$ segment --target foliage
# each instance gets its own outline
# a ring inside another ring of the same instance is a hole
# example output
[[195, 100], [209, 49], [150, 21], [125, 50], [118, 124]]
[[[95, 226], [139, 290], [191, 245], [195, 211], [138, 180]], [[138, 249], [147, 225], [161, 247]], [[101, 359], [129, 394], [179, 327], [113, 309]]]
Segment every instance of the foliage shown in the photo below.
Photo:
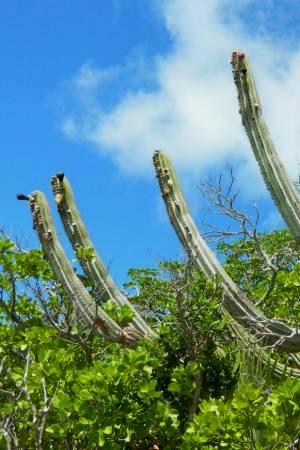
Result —
[[[257, 244], [254, 240], [239, 239], [232, 244], [221, 242], [218, 246], [219, 254], [226, 257], [226, 262], [224, 266], [227, 272], [244, 292], [248, 294], [253, 301], [257, 301], [265, 295], [268, 290], [272, 276], [272, 266], [275, 270], [276, 282], [261, 306], [266, 315], [288, 319], [295, 323], [299, 323], [300, 317], [300, 274], [299, 251], [295, 242], [287, 230], [283, 229], [270, 233], [261, 233], [257, 235], [257, 240], [259, 244], [259, 250]], [[266, 257], [270, 261], [270, 265], [266, 264]]]
[[252, 384], [244, 384], [239, 386], [230, 401], [225, 402], [223, 398], [217, 399], [204, 400], [201, 405], [201, 412], [196, 416], [188, 427], [184, 436], [182, 448], [189, 449], [196, 449], [200, 448], [213, 449], [225, 448], [236, 449], [282, 449], [300, 448], [291, 446], [291, 443], [296, 441], [300, 431], [300, 383], [295, 380], [288, 380], [274, 389], [270, 389], [256, 386]]
[[[42, 252], [38, 250], [24, 251], [4, 235], [0, 240], [0, 448], [53, 449], [131, 449], [219, 448], [296, 449], [300, 431], [299, 427], [300, 383], [295, 380], [270, 381], [258, 376], [250, 383], [239, 374], [247, 369], [241, 365], [241, 344], [232, 336], [231, 324], [222, 313], [222, 295], [217, 282], [209, 282], [189, 264], [176, 262], [164, 262], [154, 269], [131, 269], [126, 287], [132, 302], [157, 332], [158, 338], [140, 342], [137, 348], [131, 349], [101, 340], [77, 323], [71, 308]], [[296, 301], [299, 297], [299, 266], [288, 235], [284, 230], [276, 233], [259, 235], [262, 244], [270, 254], [276, 254], [279, 267], [274, 288], [262, 306], [269, 313], [290, 318], [293, 307], [293, 320], [297, 319]], [[226, 258], [226, 269], [239, 285], [257, 301], [268, 288], [268, 277], [263, 274], [264, 259], [258, 256], [251, 242], [238, 241], [232, 244], [220, 244], [219, 249]], [[117, 309], [108, 301], [103, 308], [121, 324], [131, 323], [131, 312], [125, 308]], [[90, 280], [84, 279], [87, 289], [92, 288]], [[83, 280], [85, 275], [77, 273]]]
[[[177, 414], [164, 399], [152, 374], [153, 370], [158, 364], [158, 360], [150, 356], [145, 349], [130, 350], [124, 349], [113, 351], [101, 360], [96, 360], [91, 364], [86, 364], [83, 354], [74, 346], [66, 347], [63, 342], [55, 338], [55, 333], [48, 329], [34, 329], [22, 334], [14, 367], [7, 368], [4, 372], [1, 390], [16, 393], [7, 397], [0, 409], [2, 416], [14, 412], [15, 432], [18, 436], [20, 448], [34, 448], [36, 430], [33, 421], [35, 407], [37, 424], [41, 425], [43, 415], [47, 420], [43, 440], [43, 448], [63, 448], [66, 437], [71, 448], [123, 448], [129, 442], [133, 445], [140, 442], [149, 447], [154, 439], [164, 442], [172, 442], [176, 437], [178, 425]], [[47, 412], [42, 412], [45, 407], [41, 379], [45, 379], [45, 386], [49, 400], [46, 404]], [[27, 353], [31, 361], [25, 384], [24, 373], [26, 369], [26, 357]], [[24, 386], [30, 396], [27, 396]]]

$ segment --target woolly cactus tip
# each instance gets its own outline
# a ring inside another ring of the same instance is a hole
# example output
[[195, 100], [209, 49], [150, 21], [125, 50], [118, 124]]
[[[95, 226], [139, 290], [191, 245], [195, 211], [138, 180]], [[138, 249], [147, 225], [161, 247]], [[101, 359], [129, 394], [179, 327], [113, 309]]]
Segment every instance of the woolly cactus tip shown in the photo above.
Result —
[[62, 182], [64, 178], [64, 173], [62, 172], [58, 172], [56, 175], [56, 176], [58, 179], [58, 180]]
[[17, 200], [24, 200], [29, 201], [29, 197], [21, 193], [18, 193], [16, 196]]
[[245, 53], [240, 51], [237, 51], [237, 55], [238, 59], [242, 60], [243, 59], [245, 58]]

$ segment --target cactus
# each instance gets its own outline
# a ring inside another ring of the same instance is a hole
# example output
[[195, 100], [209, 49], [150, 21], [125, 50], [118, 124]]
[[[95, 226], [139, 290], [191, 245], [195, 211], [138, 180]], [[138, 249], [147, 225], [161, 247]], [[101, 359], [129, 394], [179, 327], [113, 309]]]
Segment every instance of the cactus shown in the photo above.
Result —
[[300, 243], [300, 197], [293, 183], [289, 178], [286, 171], [277, 154], [273, 143], [270, 137], [268, 129], [262, 116], [262, 110], [250, 64], [244, 53], [236, 51], [232, 53], [232, 61], [231, 59], [234, 80], [237, 88], [242, 121], [251, 144], [255, 157], [258, 163], [266, 185], [270, 192], [276, 205], [282, 216], [288, 226], [296, 241]]
[[[29, 203], [32, 211], [34, 227], [36, 230], [47, 258], [51, 263], [53, 270], [67, 297], [71, 303], [79, 321], [80, 321], [87, 327], [103, 338], [109, 340], [116, 342], [123, 343], [129, 346], [134, 346], [140, 338], [149, 334], [153, 335], [153, 332], [147, 333], [148, 329], [146, 325], [144, 327], [145, 331], [142, 332], [132, 326], [122, 327], [115, 321], [104, 311], [97, 304], [87, 291], [73, 270], [58, 239], [48, 203], [44, 195], [39, 192], [34, 192], [29, 197]], [[144, 324], [143, 320], [135, 311], [135, 315], [139, 317], [135, 321], [140, 324]], [[124, 296], [122, 304], [128, 304], [127, 300]], [[105, 278], [103, 278], [103, 285], [106, 289]], [[113, 284], [110, 278], [111, 285]]]
[[[92, 243], [89, 238], [85, 227], [75, 204], [72, 191], [69, 183], [64, 174], [58, 174], [52, 178], [52, 186], [56, 201], [57, 208], [64, 226], [66, 232], [73, 248], [78, 257], [80, 263], [86, 274], [94, 283], [96, 297], [101, 298], [104, 303], [109, 299], [119, 307], [127, 305], [133, 313], [132, 325], [144, 335], [149, 335], [153, 334], [150, 328], [141, 317], [114, 283], [103, 263], [95, 251]], [[81, 248], [90, 249], [92, 254], [90, 258], [86, 258], [77, 250]]]
[[[169, 159], [162, 152], [156, 151], [153, 160], [160, 186], [162, 197], [165, 202], [170, 220], [181, 242], [189, 256], [208, 278], [214, 279], [217, 275], [220, 279], [224, 294], [224, 308], [228, 314], [244, 327], [255, 335], [280, 351], [291, 353], [296, 353], [300, 351], [300, 333], [298, 329], [291, 328], [278, 320], [267, 318], [251, 303], [224, 270], [199, 233], [195, 224], [189, 213], [188, 208], [181, 191], [175, 172]], [[238, 89], [238, 95], [242, 120], [248, 135], [256, 158], [258, 162], [266, 184], [278, 208], [297, 242], [300, 242], [300, 198], [279, 159], [261, 114], [261, 107], [250, 65], [244, 53], [233, 51], [232, 60], [234, 79]]]
[[290, 353], [300, 352], [300, 333], [297, 329], [292, 329], [283, 323], [277, 320], [267, 318], [250, 302], [225, 271], [214, 254], [210, 249], [201, 236], [188, 210], [188, 208], [183, 196], [173, 167], [167, 156], [162, 152], [156, 150], [153, 160], [160, 186], [162, 196], [167, 208], [168, 214], [171, 222], [177, 234], [189, 257], [194, 263], [209, 278], [214, 279], [219, 277], [224, 294], [224, 308], [228, 314], [244, 327], [250, 331], [255, 333], [259, 339], [264, 338], [271, 346], [275, 345], [278, 350]]
[[[134, 346], [141, 337], [152, 338], [155, 334], [114, 283], [103, 263], [96, 252], [76, 207], [70, 185], [63, 173], [58, 173], [52, 179], [52, 186], [58, 210], [66, 232], [85, 273], [94, 283], [93, 298], [87, 291], [73, 270], [58, 239], [47, 202], [42, 193], [35, 192], [29, 196], [18, 194], [18, 200], [29, 200], [33, 215], [34, 227], [37, 231], [45, 253], [51, 264], [55, 273], [75, 311], [79, 320], [96, 333], [105, 339]], [[237, 286], [225, 271], [200, 234], [190, 214], [171, 162], [163, 152], [156, 150], [153, 159], [162, 196], [165, 202], [170, 220], [191, 261], [210, 279], [219, 279], [223, 294], [223, 313], [234, 319], [231, 328], [239, 340], [250, 340], [252, 346], [251, 353], [253, 358], [263, 357], [264, 362], [272, 363], [274, 375], [278, 377], [288, 373], [300, 379], [300, 362], [296, 353], [300, 351], [300, 332], [277, 319], [271, 319], [262, 314]], [[250, 65], [244, 53], [236, 51], [232, 55], [232, 63], [234, 79], [237, 87], [242, 120], [266, 184], [274, 200], [296, 241], [300, 243], [300, 198], [278, 157], [261, 114], [261, 107]], [[111, 318], [102, 308], [108, 299], [120, 308], [127, 306], [132, 314], [132, 323], [128, 326], [123, 326]], [[287, 353], [292, 365], [279, 363], [271, 358], [269, 353], [260, 349], [259, 342], [269, 346], [278, 351]]]

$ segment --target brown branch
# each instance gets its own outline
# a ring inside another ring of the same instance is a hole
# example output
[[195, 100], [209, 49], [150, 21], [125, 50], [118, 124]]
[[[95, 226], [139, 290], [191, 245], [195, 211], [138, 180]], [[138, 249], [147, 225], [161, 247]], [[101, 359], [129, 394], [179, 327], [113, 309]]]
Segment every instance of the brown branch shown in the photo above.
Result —
[[194, 393], [191, 402], [189, 410], [188, 421], [188, 423], [192, 420], [197, 410], [199, 402], [202, 397], [202, 393], [204, 380], [202, 370], [200, 370], [200, 371], [195, 378], [195, 383], [196, 385]]

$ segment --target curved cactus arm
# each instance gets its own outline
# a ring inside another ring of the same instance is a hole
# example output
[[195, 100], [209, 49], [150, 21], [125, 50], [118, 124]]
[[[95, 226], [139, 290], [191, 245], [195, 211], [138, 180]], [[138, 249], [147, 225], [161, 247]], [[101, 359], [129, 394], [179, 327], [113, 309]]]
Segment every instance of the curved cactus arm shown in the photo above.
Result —
[[178, 236], [188, 255], [207, 277], [213, 279], [219, 276], [224, 295], [223, 306], [230, 316], [247, 329], [255, 333], [258, 338], [263, 340], [281, 351], [292, 353], [300, 352], [300, 334], [298, 330], [289, 327], [278, 320], [273, 320], [266, 317], [251, 303], [224, 270], [214, 254], [209, 248], [201, 236], [192, 218], [189, 213], [188, 208], [183, 196], [173, 167], [169, 159], [161, 151], [156, 151], [153, 158], [154, 164], [159, 182], [162, 196], [165, 202], [170, 220]]
[[300, 243], [300, 197], [296, 190], [278, 156], [273, 143], [270, 137], [267, 126], [262, 116], [262, 110], [259, 98], [250, 64], [244, 53], [234, 51], [231, 60], [234, 79], [237, 88], [242, 122], [246, 130], [256, 159], [258, 163], [266, 185], [270, 192], [276, 205], [294, 237], [296, 241]]
[[78, 319], [91, 329], [97, 334], [105, 339], [117, 342], [122, 342], [133, 345], [136, 339], [130, 334], [119, 326], [112, 318], [99, 308], [96, 305], [73, 270], [58, 239], [49, 207], [45, 196], [40, 192], [34, 192], [29, 196], [29, 201], [33, 217], [34, 228], [36, 229], [44, 251], [51, 264], [58, 281], [62, 284], [63, 289], [74, 308]]
[[[105, 266], [97, 254], [91, 241], [88, 236], [86, 228], [81, 218], [75, 203], [72, 191], [69, 182], [63, 173], [59, 173], [52, 178], [51, 182], [58, 210], [66, 232], [74, 250], [86, 274], [94, 283], [97, 295], [105, 302], [109, 299], [120, 307], [127, 305], [133, 313], [132, 325], [144, 335], [154, 336], [153, 332], [133, 306], [122, 293], [115, 284], [109, 274]], [[90, 253], [88, 257], [82, 256], [78, 250], [81, 248], [86, 249]]]

